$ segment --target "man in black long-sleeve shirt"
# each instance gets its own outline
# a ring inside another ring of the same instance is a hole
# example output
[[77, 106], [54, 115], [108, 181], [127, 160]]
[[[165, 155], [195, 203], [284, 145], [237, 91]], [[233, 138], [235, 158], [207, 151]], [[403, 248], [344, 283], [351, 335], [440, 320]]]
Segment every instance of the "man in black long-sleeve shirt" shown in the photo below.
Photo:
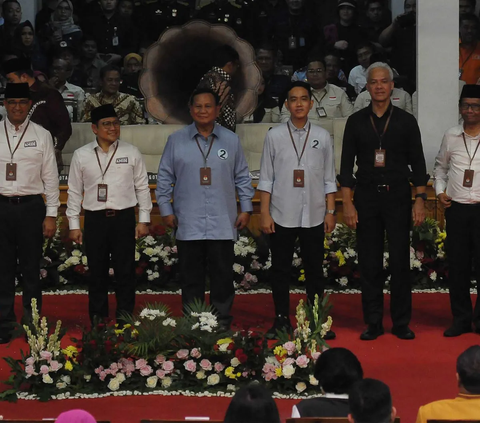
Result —
[[[344, 135], [339, 181], [342, 187], [344, 220], [349, 227], [357, 229], [357, 245], [362, 282], [362, 303], [365, 322], [368, 326], [361, 336], [361, 340], [372, 340], [383, 334], [383, 290], [384, 282], [383, 265], [384, 239], [386, 230], [389, 247], [389, 269], [391, 273], [391, 316], [393, 324], [392, 333], [402, 339], [413, 339], [416, 334], [408, 327], [411, 316], [410, 232], [412, 217], [416, 226], [422, 223], [425, 217], [426, 184], [428, 179], [419, 129], [414, 116], [390, 104], [390, 97], [393, 87], [393, 73], [388, 65], [376, 62], [367, 69], [367, 88], [372, 98], [371, 105], [350, 116], [347, 122]], [[410, 176], [416, 189], [415, 202], [412, 211]], [[356, 158], [358, 169], [354, 178], [352, 169]], [[352, 203], [352, 190], [355, 186], [355, 195]]]

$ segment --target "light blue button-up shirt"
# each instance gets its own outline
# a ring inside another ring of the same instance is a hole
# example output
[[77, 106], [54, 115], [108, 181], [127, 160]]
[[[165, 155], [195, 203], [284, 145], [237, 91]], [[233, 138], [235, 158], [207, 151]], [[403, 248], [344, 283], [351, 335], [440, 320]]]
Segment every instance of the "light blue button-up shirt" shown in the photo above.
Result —
[[[303, 128], [297, 128], [290, 122], [271, 129], [266, 135], [262, 157], [258, 190], [271, 193], [270, 212], [274, 222], [285, 227], [301, 227], [305, 228], [314, 227], [323, 223], [326, 210], [325, 195], [331, 193], [335, 193], [337, 189], [335, 177], [334, 154], [333, 146], [328, 131], [312, 123], [304, 153], [299, 164], [290, 136], [287, 125], [289, 125], [299, 154], [300, 156], [307, 135], [309, 120]], [[295, 168], [304, 170], [304, 187], [293, 187], [293, 176]]]
[[[247, 163], [238, 137], [235, 133], [215, 124], [212, 135], [207, 139], [199, 133], [194, 123], [170, 135], [160, 162], [157, 181], [156, 196], [161, 216], [175, 214], [178, 221], [177, 240], [236, 240], [235, 222], [237, 217], [237, 205], [235, 191], [238, 195], [242, 212], [251, 212], [254, 190], [252, 186]], [[200, 170], [204, 165], [204, 159], [194, 138], [197, 137], [200, 146], [206, 155], [212, 141], [213, 143], [206, 166], [211, 168], [211, 185], [200, 185]], [[171, 203], [173, 193], [174, 203]]]

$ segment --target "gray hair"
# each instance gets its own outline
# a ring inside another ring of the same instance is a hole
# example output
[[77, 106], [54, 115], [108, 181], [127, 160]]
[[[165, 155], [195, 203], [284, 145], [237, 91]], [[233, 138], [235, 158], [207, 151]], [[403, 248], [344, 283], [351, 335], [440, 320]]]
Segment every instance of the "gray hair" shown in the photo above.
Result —
[[390, 79], [392, 82], [394, 77], [392, 69], [387, 63], [381, 62], [375, 62], [369, 66], [366, 72], [367, 76], [367, 82], [370, 78], [370, 75], [373, 70], [379, 68], [387, 69], [389, 74]]

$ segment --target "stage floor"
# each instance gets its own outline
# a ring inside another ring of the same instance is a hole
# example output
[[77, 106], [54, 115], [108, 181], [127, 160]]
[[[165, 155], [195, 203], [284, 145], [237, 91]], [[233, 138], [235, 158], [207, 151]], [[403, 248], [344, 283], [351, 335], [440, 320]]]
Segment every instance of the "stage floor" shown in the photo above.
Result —
[[[469, 346], [480, 343], [480, 335], [468, 334], [458, 338], [443, 338], [443, 330], [450, 325], [449, 298], [447, 294], [414, 294], [413, 299], [414, 312], [411, 326], [418, 336], [414, 341], [402, 341], [390, 334], [391, 322], [388, 315], [389, 296], [385, 296], [385, 314], [384, 325], [387, 333], [375, 341], [359, 341], [359, 335], [364, 327], [361, 312], [360, 294], [331, 294], [333, 326], [338, 338], [329, 344], [333, 347], [340, 346], [352, 349], [363, 365], [365, 376], [383, 380], [390, 386], [394, 404], [403, 423], [414, 423], [419, 405], [435, 400], [455, 397], [457, 390], [455, 375], [455, 364], [457, 356]], [[23, 418], [54, 418], [62, 411], [74, 408], [83, 408], [90, 411], [97, 419], [109, 420], [113, 423], [139, 423], [140, 419], [152, 418], [182, 419], [186, 416], [208, 416], [221, 421], [230, 400], [225, 398], [207, 398], [147, 396], [132, 396], [97, 399], [52, 401], [45, 403], [34, 401], [20, 401], [14, 404], [0, 402], [0, 414], [4, 419]], [[86, 295], [45, 295], [44, 299], [43, 314], [52, 322], [60, 319], [69, 330], [68, 335], [79, 335], [79, 326], [88, 324]], [[273, 303], [270, 294], [237, 295], [233, 311], [236, 322], [269, 328], [273, 319]], [[140, 295], [136, 298], [138, 307], [147, 302], [163, 302], [171, 306], [175, 314], [180, 314], [181, 300], [179, 295]], [[27, 344], [19, 338], [9, 346], [0, 346], [0, 356], [20, 356], [19, 349], [27, 350]], [[298, 400], [277, 400], [283, 422], [290, 414], [292, 407]], [[7, 380], [10, 370], [5, 362], [0, 361], [0, 380]], [[292, 317], [301, 295], [291, 295], [291, 311]], [[16, 308], [19, 318], [21, 310], [21, 297], [16, 297]], [[114, 312], [114, 295], [109, 298]]]

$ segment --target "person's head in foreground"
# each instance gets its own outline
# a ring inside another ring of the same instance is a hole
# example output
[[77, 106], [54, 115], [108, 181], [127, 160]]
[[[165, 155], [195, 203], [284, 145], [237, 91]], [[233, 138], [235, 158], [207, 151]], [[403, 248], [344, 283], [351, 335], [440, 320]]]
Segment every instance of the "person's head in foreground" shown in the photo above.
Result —
[[264, 386], [259, 383], [252, 383], [239, 389], [235, 394], [228, 408], [224, 419], [224, 423], [280, 423], [279, 412], [270, 392]]
[[348, 416], [349, 423], [392, 423], [396, 415], [396, 409], [392, 405], [392, 400], [389, 387], [384, 383], [378, 380], [366, 378], [354, 384], [350, 390], [349, 399], [350, 414]]
[[341, 394], [348, 394], [353, 384], [363, 379], [363, 370], [361, 364], [356, 356], [349, 349], [338, 347], [340, 348], [331, 348], [323, 352], [318, 359], [315, 365], [314, 376], [319, 381], [319, 385], [324, 393]]
[[475, 345], [470, 347], [460, 354], [457, 360], [456, 369], [457, 373], [457, 377], [460, 393], [480, 395], [480, 345]]
[[96, 423], [95, 418], [91, 414], [86, 411], [79, 409], [74, 409], [61, 413], [56, 420], [56, 423]]

